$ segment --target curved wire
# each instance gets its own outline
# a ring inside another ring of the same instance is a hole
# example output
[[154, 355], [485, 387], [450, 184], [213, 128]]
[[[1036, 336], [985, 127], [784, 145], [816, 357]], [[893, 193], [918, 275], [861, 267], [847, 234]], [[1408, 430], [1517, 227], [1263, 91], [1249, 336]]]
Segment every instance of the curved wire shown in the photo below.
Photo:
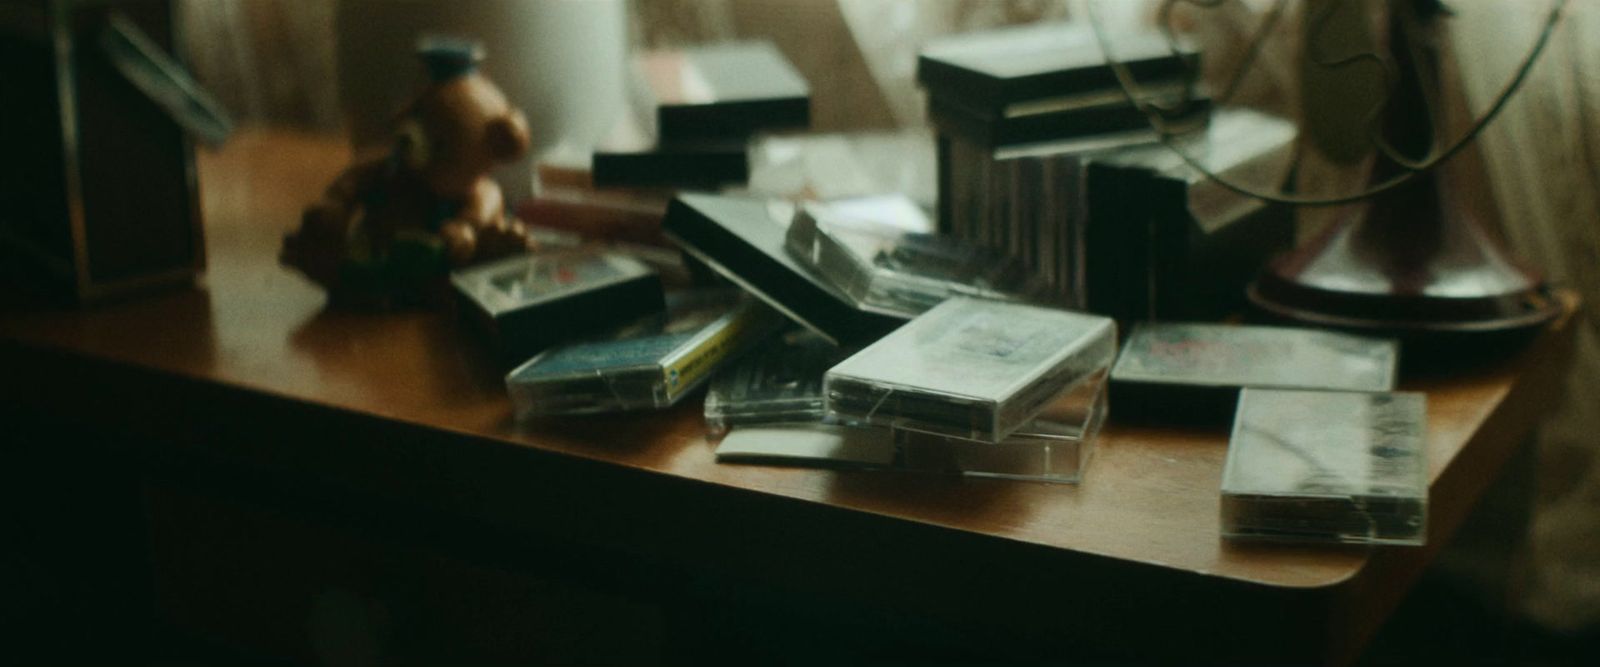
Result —
[[[1103, 55], [1113, 71], [1128, 102], [1148, 114], [1161, 142], [1188, 166], [1219, 186], [1238, 194], [1273, 203], [1300, 206], [1331, 206], [1359, 202], [1403, 185], [1422, 173], [1449, 159], [1469, 145], [1503, 109], [1520, 88], [1535, 64], [1540, 59], [1569, 0], [1554, 0], [1542, 30], [1527, 56], [1487, 111], [1453, 143], [1425, 160], [1408, 165], [1404, 162], [1397, 162], [1407, 170], [1356, 193], [1330, 197], [1306, 197], [1264, 192], [1232, 181], [1206, 167], [1178, 145], [1174, 134], [1168, 131], [1159, 108], [1139, 101], [1138, 84], [1124, 62], [1113, 57], [1104, 24], [1098, 10], [1098, 0], [1090, 0], [1087, 4], [1089, 22]], [[1216, 6], [1220, 0], [1196, 0], [1204, 6]], [[1364, 54], [1357, 54], [1349, 58], [1359, 58]]]
[[1237, 92], [1247, 74], [1260, 54], [1267, 38], [1280, 21], [1287, 6], [1288, 0], [1275, 0], [1274, 4], [1261, 21], [1254, 34], [1244, 56], [1221, 95], [1215, 100], [1218, 105], [1226, 104]]

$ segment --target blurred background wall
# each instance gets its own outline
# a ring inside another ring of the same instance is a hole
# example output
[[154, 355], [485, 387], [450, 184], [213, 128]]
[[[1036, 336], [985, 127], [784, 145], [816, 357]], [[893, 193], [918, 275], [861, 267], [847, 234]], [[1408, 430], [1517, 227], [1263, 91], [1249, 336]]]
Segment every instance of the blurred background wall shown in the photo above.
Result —
[[334, 54], [334, 15], [336, 0], [179, 0], [178, 7], [187, 31], [190, 62], [197, 75], [228, 109], [244, 122], [291, 126], [335, 133], [341, 126]]

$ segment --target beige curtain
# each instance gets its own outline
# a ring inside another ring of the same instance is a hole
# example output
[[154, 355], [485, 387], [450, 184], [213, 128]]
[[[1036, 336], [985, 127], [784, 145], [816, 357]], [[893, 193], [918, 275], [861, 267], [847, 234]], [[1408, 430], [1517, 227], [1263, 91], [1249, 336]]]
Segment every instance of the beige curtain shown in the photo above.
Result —
[[[1539, 432], [1538, 493], [1526, 556], [1527, 612], [1547, 627], [1570, 631], [1600, 629], [1600, 420], [1600, 233], [1600, 73], [1600, 3], [1579, 0], [1568, 3], [1565, 20], [1522, 90], [1480, 138], [1490, 188], [1499, 202], [1507, 238], [1518, 252], [1554, 280], [1578, 290], [1584, 301], [1577, 328], [1577, 357], [1568, 372], [1566, 389], [1549, 397], [1556, 411]], [[1457, 13], [1452, 37], [1469, 106], [1479, 114], [1499, 93], [1537, 35], [1551, 3], [1460, 0], [1450, 3]]]
[[336, 0], [177, 0], [177, 12], [186, 29], [187, 57], [199, 80], [242, 122], [293, 126], [335, 132], [341, 123], [334, 70], [333, 11]]

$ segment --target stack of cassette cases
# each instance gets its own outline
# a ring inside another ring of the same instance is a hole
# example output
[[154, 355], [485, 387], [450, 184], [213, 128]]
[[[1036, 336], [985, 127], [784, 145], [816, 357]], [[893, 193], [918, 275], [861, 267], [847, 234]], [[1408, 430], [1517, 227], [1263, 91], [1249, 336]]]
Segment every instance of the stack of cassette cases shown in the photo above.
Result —
[[790, 255], [785, 246], [787, 229], [794, 215], [795, 205], [782, 200], [686, 193], [674, 199], [663, 222], [664, 234], [693, 258], [797, 322], [839, 345], [870, 341], [902, 324], [906, 318], [865, 310], [823, 276]]
[[1050, 299], [1050, 287], [1020, 262], [1004, 254], [955, 239], [928, 234], [907, 232], [867, 211], [806, 204], [800, 207], [787, 232], [787, 247], [791, 254], [829, 279], [863, 309], [911, 319], [953, 296], [1044, 302]]
[[828, 411], [838, 419], [996, 443], [1017, 431], [1068, 390], [1104, 372], [1116, 353], [1116, 327], [1108, 318], [1018, 303], [961, 297], [950, 299], [828, 370], [824, 382]]
[[[1111, 133], [1043, 143], [995, 147], [948, 134], [939, 138], [940, 228], [945, 234], [1012, 254], [1042, 276], [1067, 304], [1127, 321], [1219, 317], [1243, 305], [1245, 287], [1268, 258], [1293, 243], [1292, 217], [1286, 208], [1241, 197], [1210, 181], [1147, 133]], [[1232, 180], [1274, 190], [1284, 179], [1295, 142], [1295, 125], [1285, 120], [1239, 108], [1219, 112], [1204, 129], [1173, 138], [1174, 144], [1208, 168]]]
[[997, 149], [946, 135], [939, 138], [940, 231], [946, 235], [1013, 255], [1044, 278], [1061, 300], [1072, 307], [1083, 308], [1085, 301], [1086, 230], [1091, 216], [1086, 168], [1092, 156], [1123, 147], [1149, 144], [1155, 138], [1143, 133], [1092, 136], [1063, 141]]
[[[1240, 195], [1204, 176], [1168, 146], [1131, 146], [1091, 157], [1083, 174], [1086, 206], [1083, 243], [1089, 251], [1082, 259], [1086, 309], [1125, 321], [1221, 319], [1246, 307], [1246, 288], [1272, 256], [1290, 248], [1294, 241], [1294, 217], [1289, 207]], [[1296, 125], [1284, 119], [1241, 108], [1217, 113], [1206, 129], [1174, 140], [1177, 147], [1211, 171], [1232, 182], [1273, 192], [1287, 179], [1297, 139]]]
[[1233, 411], [1241, 387], [1379, 392], [1393, 390], [1398, 372], [1399, 344], [1395, 341], [1320, 330], [1280, 327], [1177, 323], [1142, 323], [1134, 325], [1111, 372], [1112, 395], [1119, 407], [1119, 416], [1189, 422], [1224, 421]]
[[520, 418], [549, 414], [575, 414], [669, 407], [706, 381], [720, 366], [753, 346], [783, 323], [782, 317], [757, 301], [721, 289], [710, 299], [691, 294], [670, 300], [667, 320], [647, 332], [632, 332], [614, 340], [583, 343], [551, 349], [508, 373], [506, 386]]
[[1419, 393], [1374, 393], [1248, 389], [1242, 393], [1223, 473], [1221, 492], [1221, 532], [1228, 538], [1341, 543], [1419, 545], [1425, 542], [1428, 487], [1426, 452], [1426, 396]]
[[711, 188], [745, 181], [750, 173], [746, 144], [756, 131], [807, 127], [810, 119], [809, 85], [770, 41], [749, 41], [643, 53], [635, 58], [634, 67], [637, 109], [631, 122], [626, 122], [594, 153], [592, 177], [596, 186]]
[[744, 183], [749, 177], [750, 168], [746, 147], [742, 141], [707, 141], [688, 144], [661, 145], [645, 140], [623, 138], [613, 135], [597, 149], [592, 158], [592, 176], [595, 186], [601, 188], [677, 188], [712, 191], [722, 187]]
[[464, 302], [463, 309], [495, 338], [504, 361], [509, 365], [518, 364], [555, 343], [601, 333], [665, 308], [659, 275], [647, 265], [627, 255], [597, 249], [580, 247], [530, 253], [453, 272], [450, 280]]
[[1103, 376], [1071, 390], [1056, 402], [1060, 404], [998, 443], [982, 442], [896, 429], [897, 466], [909, 470], [956, 473], [969, 477], [996, 478], [1059, 483], [1078, 483], [1082, 479], [1107, 414], [1107, 392]]
[[714, 434], [727, 432], [731, 427], [757, 424], [820, 423], [826, 420], [826, 409], [822, 384], [824, 373], [847, 355], [845, 351], [807, 330], [799, 329], [786, 335], [774, 337], [761, 344], [712, 380], [704, 406], [707, 430]]
[[[932, 41], [918, 57], [917, 79], [929, 92], [929, 114], [941, 131], [961, 135], [991, 146], [1069, 138], [1090, 134], [1131, 130], [1151, 132], [1149, 116], [1128, 97], [1107, 59], [1107, 52], [1089, 27], [1081, 24], [1042, 24], [955, 35]], [[1209, 101], [1188, 83], [1198, 68], [1198, 53], [1186, 42], [1171, 42], [1160, 30], [1111, 34], [1108, 38], [1111, 49], [1134, 77], [1133, 96], [1141, 102], [1159, 105], [1170, 119], [1209, 110]]]
[[[929, 117], [935, 127], [946, 133], [978, 144], [997, 147], [1014, 146], [1088, 135], [1134, 132], [1154, 138], [1148, 115], [1130, 102], [1123, 90], [1115, 89], [1015, 103], [998, 110], [971, 109], [960, 102], [930, 96], [928, 109]], [[1168, 126], [1175, 128], [1181, 123], [1199, 126], [1211, 112], [1211, 101], [1208, 96], [1183, 83], [1170, 83], [1141, 90], [1136, 97], [1141, 104], [1182, 111]]]
[[802, 129], [810, 124], [810, 90], [806, 81], [772, 42], [759, 40], [711, 44], [688, 48], [646, 52], [635, 59], [635, 74], [642, 79], [640, 103], [651, 122], [650, 129], [666, 143], [713, 139], [746, 139], [759, 130]]

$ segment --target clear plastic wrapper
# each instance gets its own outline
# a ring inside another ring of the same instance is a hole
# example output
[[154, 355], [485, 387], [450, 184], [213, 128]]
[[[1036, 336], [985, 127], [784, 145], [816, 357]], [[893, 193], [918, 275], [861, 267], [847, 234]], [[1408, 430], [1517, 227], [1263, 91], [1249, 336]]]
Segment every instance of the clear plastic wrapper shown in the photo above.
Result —
[[1422, 545], [1425, 541], [1428, 487], [1426, 455], [1426, 396], [1419, 393], [1375, 393], [1256, 389], [1242, 391], [1221, 485], [1221, 530], [1226, 538], [1368, 544]]
[[790, 254], [817, 271], [865, 309], [911, 318], [954, 296], [971, 296], [1003, 300], [1046, 301], [1051, 288], [1020, 262], [1007, 255], [960, 240], [923, 233], [908, 232], [893, 222], [896, 211], [887, 206], [880, 213], [866, 206], [800, 205], [786, 235], [786, 246]]
[[996, 443], [1015, 432], [1071, 387], [1094, 378], [1109, 366], [1116, 349], [1115, 323], [1107, 318], [1017, 303], [960, 297], [948, 300], [830, 369], [824, 377], [828, 411], [839, 419]]
[[635, 331], [623, 333], [618, 339], [577, 344], [551, 349], [508, 373], [506, 384], [519, 418], [545, 414], [590, 413], [667, 407], [698, 387], [722, 364], [750, 348], [780, 325], [782, 318], [758, 302], [725, 292], [721, 303], [689, 302], [672, 312], [664, 325], [641, 323]]

